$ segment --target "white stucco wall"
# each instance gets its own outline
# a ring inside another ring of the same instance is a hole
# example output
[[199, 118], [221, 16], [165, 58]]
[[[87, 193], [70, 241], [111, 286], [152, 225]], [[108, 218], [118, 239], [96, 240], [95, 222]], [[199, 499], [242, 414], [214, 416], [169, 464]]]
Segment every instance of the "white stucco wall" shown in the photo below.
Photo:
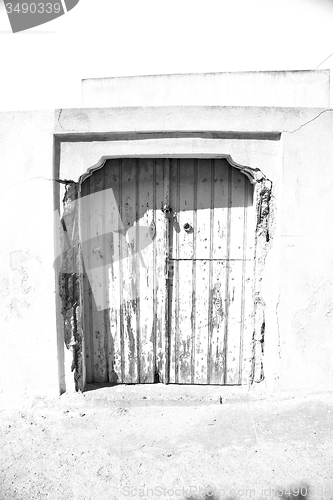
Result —
[[103, 78], [87, 79], [82, 81], [82, 107], [143, 106], [183, 106], [200, 105], [207, 106], [211, 105], [222, 106], [272, 106], [295, 107], [330, 107], [330, 93], [329, 70], [319, 70], [315, 71], [282, 71], [188, 74]]
[[58, 390], [57, 371], [56, 326], [53, 260], [54, 251], [53, 234], [53, 189], [52, 172], [54, 112], [30, 112], [0, 113], [0, 122], [1, 193], [0, 197], [1, 215], [0, 276], [0, 346], [1, 358], [0, 381], [0, 395], [5, 395], [15, 399], [17, 395], [56, 394]]
[[[0, 155], [3, 167], [0, 203], [2, 210], [2, 235], [0, 277], [0, 349], [2, 360], [0, 375], [0, 390], [4, 393], [20, 392], [32, 394], [58, 393], [58, 384], [55, 299], [53, 216], [53, 134], [60, 134], [64, 142], [61, 148], [60, 177], [75, 180], [104, 155], [118, 155], [168, 154], [230, 154], [235, 161], [261, 170], [273, 183], [274, 207], [274, 225], [263, 285], [266, 309], [265, 362], [266, 383], [269, 390], [330, 390], [333, 382], [333, 347], [332, 332], [333, 310], [333, 262], [331, 221], [333, 206], [333, 177], [331, 167], [333, 160], [333, 111], [321, 109], [214, 107], [75, 109], [50, 112], [0, 113]], [[67, 358], [65, 371], [68, 382], [72, 376]], [[193, 135], [192, 131], [206, 133], [205, 139]], [[149, 138], [139, 134], [152, 133]], [[180, 133], [191, 133], [183, 137]]]
[[280, 358], [277, 364], [279, 377], [277, 387], [289, 387], [291, 391], [301, 387], [313, 390], [327, 389], [331, 391], [333, 384], [333, 237], [332, 224], [333, 202], [333, 110], [329, 110], [293, 134], [289, 133], [283, 134], [283, 172], [281, 180], [281, 199], [279, 205], [281, 225], [279, 275], [280, 273], [280, 292], [277, 307], [277, 313], [280, 338]]
[[[329, 324], [326, 313], [320, 309], [325, 296], [326, 310], [330, 311], [333, 270], [330, 253], [326, 245], [330, 228], [331, 199], [329, 195], [332, 182], [329, 166], [333, 151], [325, 144], [331, 141], [332, 111], [320, 109], [212, 107], [169, 108], [131, 108], [79, 110], [63, 111], [57, 123], [57, 131], [75, 135], [76, 142], [62, 143], [61, 176], [76, 179], [102, 156], [143, 155], [197, 155], [227, 153], [237, 162], [262, 170], [273, 183], [274, 209], [274, 227], [270, 249], [267, 256], [263, 285], [266, 310], [265, 363], [266, 387], [270, 390], [303, 390], [330, 389], [333, 379], [333, 373], [329, 361], [333, 354], [333, 347], [329, 338]], [[204, 139], [192, 137], [164, 137], [152, 134], [149, 138], [141, 135], [152, 131], [170, 133], [178, 130], [183, 133], [187, 131], [220, 132]], [[88, 135], [97, 131], [104, 136], [105, 141], [78, 142], [78, 136], [84, 129]], [[320, 222], [316, 221], [315, 199], [310, 195], [321, 190], [323, 195], [319, 201], [322, 207]], [[317, 280], [321, 283], [319, 292], [320, 302], [312, 302], [313, 287]], [[318, 160], [322, 155], [325, 159], [326, 176], [318, 177], [322, 160]], [[305, 235], [303, 228], [305, 220], [309, 220], [311, 227]], [[317, 321], [316, 336], [312, 337], [314, 317]], [[125, 138], [134, 131], [139, 132], [138, 136]], [[276, 132], [281, 132], [280, 139], [276, 139]], [[307, 244], [312, 252], [306, 253]], [[301, 316], [303, 323], [298, 322]]]

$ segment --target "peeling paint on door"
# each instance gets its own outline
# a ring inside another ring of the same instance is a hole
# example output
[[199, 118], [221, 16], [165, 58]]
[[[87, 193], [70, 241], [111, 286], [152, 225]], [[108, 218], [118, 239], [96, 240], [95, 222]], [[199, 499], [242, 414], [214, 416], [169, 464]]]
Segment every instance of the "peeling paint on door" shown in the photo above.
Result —
[[[207, 384], [239, 384], [247, 382], [249, 353], [253, 327], [252, 286], [254, 246], [253, 188], [247, 178], [239, 171], [233, 168], [224, 160], [201, 160], [186, 159], [171, 161], [171, 205], [178, 216], [171, 224], [171, 237], [172, 259], [175, 270], [171, 284], [172, 296], [170, 315], [170, 336], [171, 354], [170, 381], [177, 383]], [[184, 230], [186, 223], [193, 227], [191, 232]]]
[[[86, 382], [141, 383], [164, 382], [190, 384], [242, 384], [247, 383], [253, 325], [253, 282], [255, 227], [255, 218], [253, 202], [253, 187], [246, 176], [239, 170], [232, 168], [225, 159], [127, 159], [107, 160], [104, 166], [82, 181], [80, 198], [88, 200], [81, 204], [81, 224], [82, 238], [86, 246], [83, 284]], [[120, 222], [115, 229], [114, 223], [118, 216]], [[112, 191], [112, 203], [106, 193]]]

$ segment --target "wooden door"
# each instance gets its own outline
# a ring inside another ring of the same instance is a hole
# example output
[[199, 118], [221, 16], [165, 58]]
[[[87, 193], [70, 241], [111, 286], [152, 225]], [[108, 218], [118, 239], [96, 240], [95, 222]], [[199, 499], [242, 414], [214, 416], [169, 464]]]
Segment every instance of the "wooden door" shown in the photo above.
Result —
[[[223, 160], [165, 159], [125, 159], [109, 160], [82, 183], [81, 196], [81, 240], [84, 265], [84, 315], [86, 382], [141, 383], [157, 382], [209, 384], [238, 384], [246, 382], [247, 347], [251, 338], [253, 253], [252, 187], [246, 177]], [[164, 210], [170, 205], [171, 211]]]
[[123, 159], [107, 161], [103, 168], [96, 171], [82, 183], [81, 196], [81, 220], [84, 261], [84, 312], [86, 382], [151, 383], [166, 380], [166, 339], [165, 330], [167, 314], [166, 295], [166, 236], [168, 227], [161, 209], [168, 191], [167, 187], [168, 177], [164, 171], [169, 167], [166, 159]]
[[247, 374], [248, 352], [252, 334], [253, 314], [252, 284], [254, 244], [253, 189], [248, 179], [238, 170], [232, 167], [223, 159], [216, 160], [204, 159], [200, 160], [183, 159], [171, 161], [170, 202], [173, 212], [170, 233], [170, 264], [173, 269], [169, 295], [170, 311], [170, 382], [189, 384], [239, 384], [246, 383]]

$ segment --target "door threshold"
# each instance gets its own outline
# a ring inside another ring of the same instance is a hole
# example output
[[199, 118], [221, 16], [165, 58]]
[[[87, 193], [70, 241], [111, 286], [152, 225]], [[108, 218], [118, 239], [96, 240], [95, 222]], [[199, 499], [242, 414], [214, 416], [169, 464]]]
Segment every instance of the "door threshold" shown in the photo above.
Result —
[[98, 406], [107, 406], [111, 405], [120, 406], [147, 406], [151, 405], [162, 406], [178, 406], [217, 405], [235, 402], [244, 402], [248, 400], [248, 386], [193, 385], [173, 384], [167, 384], [157, 383], [155, 384], [120, 384], [116, 385], [106, 384], [87, 384], [84, 394], [87, 401], [91, 400]]

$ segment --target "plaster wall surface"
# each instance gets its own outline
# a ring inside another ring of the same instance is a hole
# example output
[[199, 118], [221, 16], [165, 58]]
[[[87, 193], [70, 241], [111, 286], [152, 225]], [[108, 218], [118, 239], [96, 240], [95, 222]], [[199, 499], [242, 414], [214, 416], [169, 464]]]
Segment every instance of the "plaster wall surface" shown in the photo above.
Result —
[[244, 72], [224, 73], [187, 74], [144, 76], [87, 79], [82, 81], [82, 107], [144, 106], [189, 106], [193, 105], [242, 106], [272, 106], [295, 107], [329, 107], [329, 70], [303, 71]]
[[292, 132], [314, 119], [326, 109], [320, 108], [292, 108], [205, 106], [194, 106], [184, 107], [162, 106], [160, 107], [133, 107], [78, 109], [62, 109], [56, 111], [55, 127], [54, 132], [63, 138], [67, 138], [72, 141], [86, 139], [91, 141], [96, 140], [120, 139], [124, 133], [132, 133], [133, 137], [140, 138], [137, 134], [150, 133], [174, 133], [178, 138], [181, 133], [190, 133], [203, 132], [212, 133], [211, 138], [235, 138], [250, 137], [255, 138], [255, 134], [271, 134], [266, 138], [272, 138], [272, 134], [279, 134], [285, 131]]
[[333, 238], [332, 224], [333, 202], [333, 174], [332, 170], [333, 156], [333, 112], [329, 110], [296, 132], [283, 134], [283, 168], [281, 181], [281, 199], [279, 205], [281, 223], [280, 232], [280, 255], [279, 264], [280, 288], [276, 311], [278, 323], [280, 355], [277, 359], [278, 373], [277, 387], [294, 389], [304, 388], [312, 390], [332, 390], [333, 380]]
[[54, 254], [53, 221], [53, 186], [52, 175], [54, 112], [20, 112], [0, 114], [0, 141], [1, 175], [0, 202], [2, 218], [1, 227], [0, 264], [0, 345], [1, 359], [0, 382], [0, 394], [14, 398], [20, 394], [57, 394], [58, 387], [57, 370], [56, 328], [53, 258]]
[[[3, 212], [0, 278], [0, 348], [2, 359], [0, 390], [23, 390], [38, 394], [58, 391], [54, 261], [53, 175], [76, 181], [103, 156], [158, 154], [210, 155], [229, 154], [235, 162], [259, 169], [273, 182], [272, 231], [263, 279], [263, 294], [266, 305], [265, 370], [267, 385], [275, 390], [331, 389], [333, 375], [332, 360], [333, 352], [332, 329], [333, 307], [332, 299], [333, 269], [331, 220], [333, 179], [331, 167], [333, 159], [333, 112], [324, 109], [227, 107], [77, 109], [42, 112], [6, 113], [0, 114], [0, 152], [3, 166], [0, 203]], [[61, 143], [59, 151], [59, 173], [53, 174], [53, 138], [55, 133]], [[71, 373], [68, 359], [65, 363], [67, 388]]]
[[[265, 383], [270, 390], [330, 390], [333, 375], [330, 363], [333, 353], [333, 343], [330, 337], [331, 328], [333, 267], [331, 254], [332, 240], [330, 225], [332, 177], [329, 164], [333, 158], [331, 111], [322, 109], [210, 107], [168, 108], [129, 108], [63, 111], [57, 123], [57, 131], [75, 141], [62, 144], [61, 176], [76, 179], [91, 166], [96, 165], [98, 157], [123, 155], [138, 156], [146, 154], [195, 155], [229, 153], [236, 162], [258, 168], [273, 182], [272, 237], [266, 259], [266, 268], [263, 277], [263, 291], [266, 308], [265, 357]], [[86, 135], [94, 142], [79, 141], [85, 124]], [[104, 141], [94, 141], [94, 131], [98, 131]]]

